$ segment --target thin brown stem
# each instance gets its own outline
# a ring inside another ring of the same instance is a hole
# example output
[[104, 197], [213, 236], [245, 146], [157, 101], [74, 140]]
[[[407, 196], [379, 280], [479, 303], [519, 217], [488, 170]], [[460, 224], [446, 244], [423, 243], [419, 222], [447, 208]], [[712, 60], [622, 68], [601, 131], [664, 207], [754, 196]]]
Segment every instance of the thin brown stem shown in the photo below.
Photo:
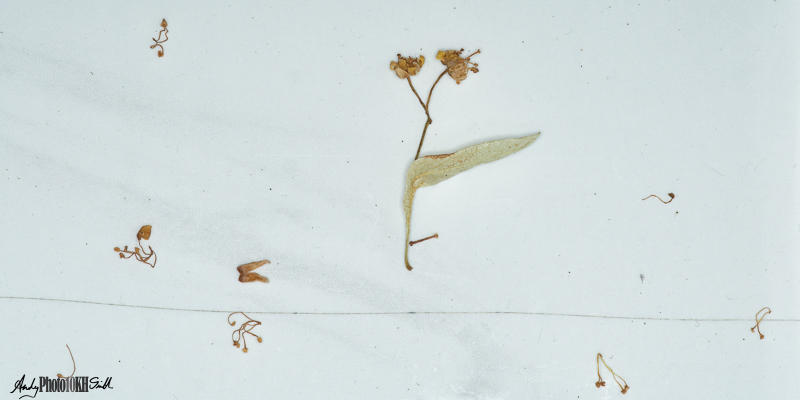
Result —
[[406, 78], [411, 88], [411, 89], [418, 99], [425, 112], [428, 117], [429, 120], [430, 118], [426, 105], [423, 102], [414, 87], [411, 81], [410, 76]]
[[431, 98], [433, 90], [438, 82], [447, 71], [446, 68], [440, 75], [435, 82], [431, 88], [429, 94], [427, 101], [423, 106], [425, 108], [428, 119], [425, 124], [417, 152], [415, 156], [415, 160], [419, 158], [419, 155], [421, 151], [421, 147], [424, 141], [425, 136], [428, 126], [434, 121], [430, 118], [429, 109], [429, 105]]
[[[763, 319], [766, 315], [771, 313], [771, 309], [769, 307], [765, 307], [758, 311], [758, 312], [755, 317], [756, 319], [756, 324], [752, 329], [751, 327], [751, 332], [755, 332], [756, 328], [757, 329], [760, 336], [760, 339], [764, 339], [765, 336], [760, 332], [760, 324]], [[765, 310], [769, 310], [761, 316], [761, 318], [758, 317], [760, 313]]]
[[72, 356], [71, 350], [68, 345], [66, 345], [70, 354], [73, 364], [73, 371], [71, 375], [67, 377], [64, 377], [61, 373], [57, 374], [58, 378], [65, 379], [70, 378], [74, 375], [76, 368], [76, 367], [73, 355]]
[[439, 81], [447, 71], [447, 69], [445, 69], [440, 75], [435, 82], [431, 88], [429, 94], [426, 105], [426, 110], [430, 109], [429, 108], [429, 105], [433, 90], [438, 83]]
[[438, 238], [438, 234], [435, 234], [428, 237], [418, 240], [409, 242], [409, 245], [412, 246], [415, 244], [428, 240], [434, 238]]
[[416, 155], [415, 156], [415, 160], [419, 158], [420, 150], [421, 152], [421, 147], [423, 143], [428, 126], [431, 124], [432, 120], [428, 118], [425, 124], [421, 138]]
[[[620, 376], [613, 371], [605, 362], [601, 354], [599, 353], [598, 352], [598, 357], [603, 363], [606, 368], [612, 373], [612, 377], [619, 386], [620, 387], [623, 394], [625, 394], [629, 388], [629, 387], [626, 381]], [[617, 378], [621, 379], [625, 384], [624, 388], [620, 383], [617, 379]], [[599, 365], [598, 366], [598, 370], [600, 370], [599, 369]], [[598, 371], [598, 376], [600, 372]]]
[[643, 200], [643, 201], [651, 197], [655, 197], [663, 203], [666, 204], [670, 203], [674, 198], [676, 196], [672, 193], [668, 193], [668, 195], [670, 198], [670, 200], [665, 202], [665, 201], [658, 196], [656, 195], [651, 195], [641, 200]]

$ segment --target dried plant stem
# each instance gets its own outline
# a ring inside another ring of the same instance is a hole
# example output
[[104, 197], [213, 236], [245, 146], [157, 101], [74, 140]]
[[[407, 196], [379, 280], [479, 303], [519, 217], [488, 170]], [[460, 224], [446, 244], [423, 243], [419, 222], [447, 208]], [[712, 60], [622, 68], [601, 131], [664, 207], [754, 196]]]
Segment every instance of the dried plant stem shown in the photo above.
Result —
[[[605, 362], [603, 358], [602, 354], [598, 353], [598, 357], [600, 361], [602, 361], [604, 365], [612, 374], [612, 376], [621, 389], [622, 393], [625, 394], [629, 388], [629, 387], [626, 381], [620, 376], [615, 373]], [[624, 388], [617, 378], [621, 379], [625, 384]], [[598, 386], [599, 387], [600, 386], [604, 386], [604, 382]], [[599, 363], [598, 365], [598, 377], [599, 375]], [[603, 382], [601, 378], [599, 382]]]
[[73, 371], [71, 375], [67, 377], [64, 377], [61, 373], [57, 374], [58, 378], [65, 379], [70, 378], [74, 375], [76, 368], [76, 367], [73, 355], [72, 356], [71, 350], [68, 345], [66, 345], [70, 354], [73, 364]]
[[425, 238], [418, 240], [409, 242], [409, 245], [412, 246], [418, 243], [434, 238], [438, 238], [438, 233], [435, 233], [435, 234]]
[[[415, 156], [415, 160], [418, 159], [428, 126], [432, 123], [432, 119], [430, 118], [429, 109], [429, 105], [431, 98], [433, 90], [438, 82], [447, 71], [446, 68], [440, 75], [432, 86], [430, 90], [429, 95], [427, 101], [423, 106], [425, 108], [426, 114], [428, 118], [425, 124], [417, 152]], [[409, 81], [410, 84], [410, 78]], [[413, 91], [413, 85], [412, 88]]]
[[429, 119], [430, 119], [426, 105], [423, 102], [414, 87], [411, 81], [410, 76], [406, 78], [413, 92], [418, 99], [425, 112]]
[[643, 200], [643, 201], [651, 197], [655, 197], [663, 203], [666, 204], [670, 203], [674, 198], [675, 197], [673, 193], [668, 193], [668, 195], [670, 198], [670, 200], [665, 202], [665, 201], [658, 196], [656, 195], [651, 195], [641, 200]]
[[[765, 337], [760, 331], [760, 323], [766, 315], [771, 313], [771, 309], [769, 307], [765, 307], [758, 311], [755, 317], [756, 319], [756, 324], [755, 326], [751, 328], [751, 332], [755, 332], [756, 328], [757, 329], [761, 340]], [[760, 317], [762, 318], [759, 318], [759, 314], [765, 310], [769, 310]]]

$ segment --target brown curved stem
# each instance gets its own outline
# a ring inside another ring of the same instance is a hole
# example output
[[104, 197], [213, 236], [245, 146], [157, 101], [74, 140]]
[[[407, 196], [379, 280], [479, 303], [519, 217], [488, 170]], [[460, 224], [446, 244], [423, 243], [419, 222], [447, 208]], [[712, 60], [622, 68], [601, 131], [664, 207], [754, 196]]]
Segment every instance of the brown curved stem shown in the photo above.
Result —
[[411, 88], [411, 89], [418, 99], [425, 112], [429, 119], [430, 119], [426, 105], [425, 105], [416, 91], [410, 79], [410, 77], [406, 78]]
[[59, 372], [59, 374], [57, 374], [58, 378], [65, 379], [70, 378], [74, 375], [76, 368], [76, 367], [73, 355], [72, 356], [71, 350], [68, 345], [66, 345], [70, 354], [73, 364], [73, 371], [71, 375], [67, 377], [62, 376]]
[[428, 119], [425, 124], [417, 152], [415, 156], [415, 160], [419, 158], [419, 155], [421, 151], [421, 147], [424, 141], [425, 136], [428, 126], [433, 123], [429, 113], [429, 105], [431, 98], [433, 90], [438, 82], [447, 71], [446, 68], [440, 75], [435, 82], [431, 88], [429, 94], [426, 104], [423, 104], [424, 109], [425, 108]]

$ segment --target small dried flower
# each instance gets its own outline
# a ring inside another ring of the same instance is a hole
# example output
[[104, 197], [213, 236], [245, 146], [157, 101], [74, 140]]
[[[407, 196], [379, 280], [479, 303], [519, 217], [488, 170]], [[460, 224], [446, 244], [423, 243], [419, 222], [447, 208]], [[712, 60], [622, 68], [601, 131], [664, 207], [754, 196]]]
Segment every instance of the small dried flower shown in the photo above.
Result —
[[167, 28], [167, 23], [165, 19], [162, 19], [162, 21], [160, 25], [161, 27], [166, 28]]
[[438, 51], [436, 58], [439, 60], [446, 66], [449, 76], [455, 80], [457, 84], [466, 79], [469, 71], [476, 73], [479, 72], [477, 68], [478, 64], [470, 62], [470, 57], [481, 52], [479, 50], [465, 58], [460, 57], [464, 50], [465, 49], [455, 50]]
[[404, 58], [398, 53], [398, 61], [394, 61], [390, 62], [390, 69], [395, 72], [400, 79], [404, 79], [416, 75], [424, 64], [425, 60], [424, 56], [420, 56], [416, 58], [408, 57]]

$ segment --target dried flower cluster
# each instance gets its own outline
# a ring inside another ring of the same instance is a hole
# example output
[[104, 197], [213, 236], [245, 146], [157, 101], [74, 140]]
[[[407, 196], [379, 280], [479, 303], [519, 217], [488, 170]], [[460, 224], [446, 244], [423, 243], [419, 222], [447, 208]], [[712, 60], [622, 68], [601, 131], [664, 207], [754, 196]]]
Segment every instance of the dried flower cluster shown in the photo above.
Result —
[[254, 320], [242, 312], [235, 312], [230, 314], [229, 313], [228, 322], [231, 326], [235, 326], [236, 321], [231, 322], [230, 319], [232, 315], [237, 314], [241, 314], [249, 320], [245, 322], [238, 328], [232, 334], [233, 345], [237, 348], [241, 347], [239, 342], [241, 339], [243, 346], [242, 352], [247, 353], [248, 349], [246, 345], [246, 339], [245, 334], [249, 334], [255, 337], [260, 344], [262, 342], [262, 338], [250, 332], [257, 326], [262, 324], [260, 323], [262, 322]]
[[[760, 336], [760, 339], [764, 339], [765, 336], [760, 332], [760, 324], [763, 319], [766, 315], [771, 313], [771, 309], [768, 307], [763, 307], [756, 315], [756, 324], [755, 326], [751, 328], [751, 332], [755, 332], [756, 328], [757, 329]], [[768, 311], [763, 314], [759, 319], [759, 313], [760, 315], [763, 310], [767, 310]]]
[[[149, 265], [154, 268], [157, 260], [157, 258], [154, 252], [150, 246], [148, 245], [149, 253], [145, 252], [141, 243], [141, 239], [149, 240], [152, 228], [150, 225], [146, 225], [141, 228], [137, 234], [137, 241], [142, 248], [138, 247], [135, 247], [134, 251], [129, 251], [126, 245], [123, 250], [116, 246], [113, 251], [119, 252], [120, 259], [121, 258], [127, 259], [133, 257], [138, 261], [142, 262]], [[148, 261], [153, 258], [152, 264]], [[128, 253], [128, 257], [124, 255]]]
[[478, 64], [470, 61], [471, 57], [481, 52], [479, 50], [465, 58], [460, 57], [464, 50], [463, 48], [457, 51], [453, 50], [439, 51], [437, 54], [436, 59], [441, 61], [447, 68], [448, 75], [455, 80], [457, 84], [466, 79], [469, 71], [476, 73], [479, 72], [477, 68]]
[[427, 102], [423, 102], [413, 85], [410, 78], [419, 72], [425, 62], [425, 56], [420, 56], [415, 58], [410, 56], [404, 58], [401, 54], [397, 54], [397, 61], [390, 61], [390, 69], [395, 72], [398, 78], [407, 80], [412, 91], [418, 99], [426, 114], [427, 118], [415, 159], [418, 159], [428, 126], [433, 123], [429, 111], [429, 105], [434, 88], [445, 73], [449, 74], [458, 84], [466, 78], [469, 71], [478, 73], [477, 64], [470, 61], [470, 57], [480, 52], [480, 50], [463, 59], [461, 55], [464, 49], [460, 50], [444, 50], [438, 52], [437, 57], [446, 68], [435, 81], [430, 90]]
[[262, 260], [241, 265], [236, 268], [240, 274], [238, 280], [244, 283], [258, 281], [268, 283], [269, 281], [267, 278], [259, 274], [252, 271], [266, 264], [271, 262], [267, 260]]
[[[158, 39], [154, 38], [151, 39], [156, 43], [149, 48], [154, 49], [157, 45], [161, 50], [158, 51], [158, 57], [163, 57], [164, 53], [162, 43], [166, 42], [168, 39], [167, 33], [168, 35], [167, 23], [165, 19], [163, 19], [160, 25], [163, 29], [159, 33]], [[165, 39], [161, 40], [161, 34], [164, 33], [164, 38]]]
[[[598, 389], [602, 386], [605, 386], [605, 381], [603, 381], [600, 372], [599, 364], [602, 361], [605, 367], [612, 373], [612, 377], [621, 389], [622, 394], [626, 394], [629, 388], [629, 387], [623, 378], [616, 374], [605, 362], [603, 358], [602, 354], [598, 353], [597, 356], [597, 371], [599, 380], [595, 384]], [[624, 388], [617, 378], [619, 378], [625, 384]]]
[[390, 69], [393, 70], [400, 79], [406, 79], [410, 76], [416, 75], [424, 64], [425, 60], [424, 56], [420, 56], [417, 58], [408, 57], [403, 59], [400, 54], [397, 54], [398, 60], [390, 62]]

